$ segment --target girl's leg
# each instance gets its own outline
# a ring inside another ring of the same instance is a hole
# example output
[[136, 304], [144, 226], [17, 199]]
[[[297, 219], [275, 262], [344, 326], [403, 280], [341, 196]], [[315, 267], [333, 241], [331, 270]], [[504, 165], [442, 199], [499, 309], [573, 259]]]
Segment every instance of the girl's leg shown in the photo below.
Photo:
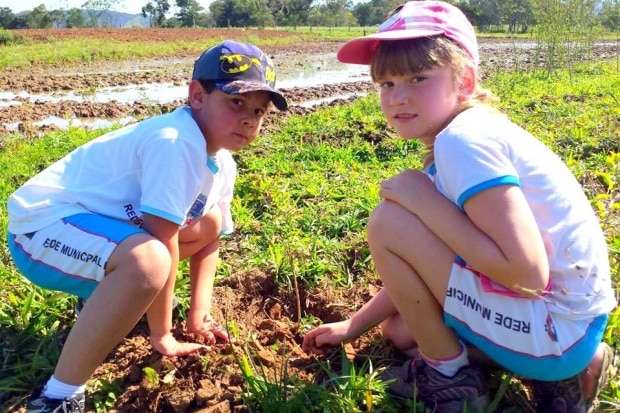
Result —
[[379, 325], [385, 338], [393, 344], [396, 348], [410, 357], [414, 357], [417, 351], [417, 343], [409, 331], [403, 319], [398, 312], [388, 318]]
[[[468, 365], [467, 351], [453, 331], [443, 323], [443, 305], [455, 254], [414, 215], [393, 202], [384, 201], [373, 213], [368, 226], [368, 240], [373, 259], [394, 306], [396, 307], [411, 338], [415, 337], [419, 350], [418, 354], [400, 368], [393, 368], [386, 371], [384, 379], [396, 379], [390, 386], [390, 392], [403, 397], [413, 397], [414, 386], [426, 407], [439, 411], [462, 412], [465, 404], [470, 411], [482, 411], [488, 403], [486, 385], [479, 370]], [[397, 333], [402, 327], [397, 318], [390, 320], [393, 332], [406, 345], [407, 335]]]
[[438, 360], [452, 358], [461, 352], [461, 346], [454, 332], [444, 324], [442, 307], [452, 266], [456, 255], [415, 216], [397, 204], [385, 200], [373, 213], [368, 226], [368, 239], [371, 252], [378, 272], [395, 306], [398, 310], [408, 330], [415, 339], [422, 353], [427, 357]]
[[86, 303], [68, 337], [55, 370], [54, 377], [64, 383], [78, 385], [86, 382], [91, 375], [114, 347], [133, 328], [165, 283], [169, 274], [170, 260], [169, 253], [163, 244], [147, 234], [138, 234], [125, 239], [112, 253], [106, 267], [106, 276], [97, 287]]

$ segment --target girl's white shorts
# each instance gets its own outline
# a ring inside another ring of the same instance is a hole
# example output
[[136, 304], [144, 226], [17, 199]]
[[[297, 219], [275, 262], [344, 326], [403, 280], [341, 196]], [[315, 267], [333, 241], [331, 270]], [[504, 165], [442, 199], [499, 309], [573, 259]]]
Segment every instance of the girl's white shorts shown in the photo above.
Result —
[[544, 300], [521, 297], [494, 283], [487, 277], [467, 267], [461, 260], [457, 259], [452, 267], [444, 305], [444, 321], [449, 327], [453, 328], [461, 339], [475, 346], [503, 367], [521, 376], [532, 379], [554, 381], [572, 377], [588, 366], [603, 336], [607, 321], [607, 315], [602, 315], [592, 319], [574, 320], [549, 312]]

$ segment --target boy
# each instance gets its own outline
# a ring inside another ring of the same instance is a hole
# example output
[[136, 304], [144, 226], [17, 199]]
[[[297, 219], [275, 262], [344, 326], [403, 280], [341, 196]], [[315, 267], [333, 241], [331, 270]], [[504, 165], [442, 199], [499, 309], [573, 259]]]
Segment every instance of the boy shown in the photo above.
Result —
[[146, 312], [152, 347], [164, 355], [184, 355], [202, 348], [200, 344], [179, 342], [171, 335], [173, 291], [178, 260], [189, 258], [192, 295], [187, 327], [213, 344], [217, 338], [226, 340], [225, 332], [210, 320], [211, 295], [218, 251], [218, 235], [232, 232], [230, 205], [236, 170], [230, 151], [238, 151], [256, 138], [271, 102], [280, 110], [288, 108], [285, 99], [275, 88], [275, 72], [269, 59], [255, 46], [227, 40], [205, 51], [195, 63], [189, 89], [188, 104], [174, 111], [104, 135], [78, 148], [25, 183], [9, 198], [9, 248], [17, 268], [34, 283], [42, 287], [69, 292], [88, 299], [64, 346], [54, 373], [39, 396], [28, 403], [27, 412], [83, 412], [85, 383], [100, 363]]

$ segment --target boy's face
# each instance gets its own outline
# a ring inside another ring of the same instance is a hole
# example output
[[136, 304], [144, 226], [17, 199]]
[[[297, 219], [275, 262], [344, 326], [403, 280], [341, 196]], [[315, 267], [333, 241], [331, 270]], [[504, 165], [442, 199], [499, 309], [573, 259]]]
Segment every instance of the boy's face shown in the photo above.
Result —
[[375, 79], [380, 89], [380, 97], [382, 110], [386, 117], [388, 124], [394, 128], [402, 138], [418, 138], [427, 145], [432, 145], [436, 136], [452, 119], [458, 112], [462, 98], [462, 93], [455, 79], [452, 69], [448, 67], [439, 67], [418, 73], [403, 75], [387, 75], [380, 79]]
[[189, 100], [195, 119], [207, 140], [207, 150], [211, 155], [221, 149], [225, 149], [236, 152], [249, 144], [256, 138], [260, 131], [264, 117], [268, 111], [271, 100], [270, 94], [265, 91], [258, 91], [239, 94], [226, 94], [217, 89], [208, 94], [199, 82], [195, 80], [190, 83], [190, 93]]

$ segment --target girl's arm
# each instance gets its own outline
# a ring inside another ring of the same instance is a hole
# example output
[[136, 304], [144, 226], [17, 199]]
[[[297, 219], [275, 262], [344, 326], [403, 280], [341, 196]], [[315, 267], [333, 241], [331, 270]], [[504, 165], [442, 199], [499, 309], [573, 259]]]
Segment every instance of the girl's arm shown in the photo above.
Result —
[[408, 170], [383, 183], [381, 190], [381, 196], [396, 202], [419, 217], [423, 223], [471, 266], [506, 287], [516, 292], [527, 295], [534, 295], [547, 286], [549, 279], [549, 265], [543, 241], [534, 217], [520, 188], [515, 186], [499, 186], [482, 191], [471, 198], [464, 205], [465, 214], [440, 193], [436, 189], [426, 175], [418, 171]]
[[325, 345], [336, 345], [357, 338], [366, 331], [380, 323], [397, 312], [386, 292], [385, 289], [381, 289], [379, 293], [366, 303], [348, 319], [343, 321], [321, 325], [309, 331], [304, 337], [302, 348], [308, 352], [315, 352], [320, 351], [319, 348]]

